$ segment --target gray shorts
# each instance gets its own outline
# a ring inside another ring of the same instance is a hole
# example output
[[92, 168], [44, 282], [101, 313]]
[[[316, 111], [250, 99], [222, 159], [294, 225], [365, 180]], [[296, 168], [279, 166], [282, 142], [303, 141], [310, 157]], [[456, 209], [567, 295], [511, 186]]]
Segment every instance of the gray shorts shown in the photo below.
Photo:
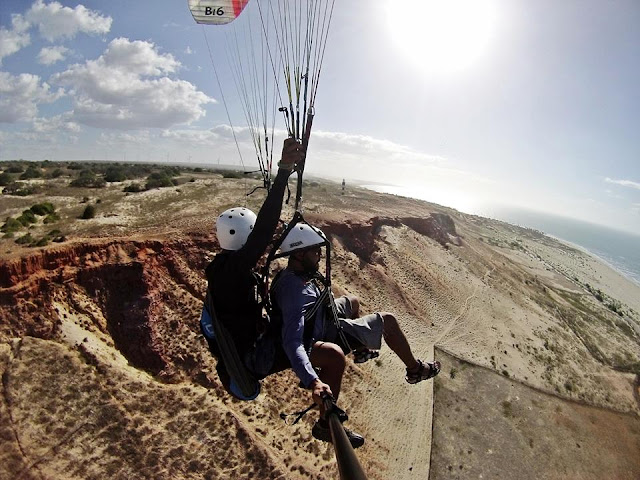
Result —
[[[369, 314], [359, 318], [353, 319], [351, 304], [347, 297], [343, 296], [335, 299], [336, 307], [340, 324], [344, 332], [353, 337], [359, 342], [366, 347], [373, 350], [380, 350], [383, 332], [383, 317], [378, 313]], [[332, 321], [327, 323], [324, 340], [337, 343], [338, 337], [337, 329]]]

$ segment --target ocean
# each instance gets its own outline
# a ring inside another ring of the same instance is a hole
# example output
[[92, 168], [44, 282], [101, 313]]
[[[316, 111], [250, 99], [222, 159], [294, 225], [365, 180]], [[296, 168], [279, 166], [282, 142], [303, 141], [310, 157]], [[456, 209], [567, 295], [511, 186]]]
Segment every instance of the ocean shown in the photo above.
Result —
[[[581, 247], [608, 264], [620, 273], [640, 286], [640, 236], [626, 232], [578, 220], [545, 213], [506, 207], [495, 207], [484, 211], [466, 212], [537, 230], [551, 236], [571, 243]], [[405, 195], [401, 187], [389, 187], [382, 185], [363, 185], [363, 187], [380, 192], [412, 197], [412, 191], [407, 190]]]

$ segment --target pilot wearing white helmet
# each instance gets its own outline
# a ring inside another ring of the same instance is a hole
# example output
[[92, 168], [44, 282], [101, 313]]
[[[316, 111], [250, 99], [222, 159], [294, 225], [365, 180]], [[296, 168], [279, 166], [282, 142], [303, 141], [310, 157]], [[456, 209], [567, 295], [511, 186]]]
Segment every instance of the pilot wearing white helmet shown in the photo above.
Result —
[[[221, 250], [206, 268], [208, 287], [217, 319], [224, 325], [233, 339], [238, 353], [242, 358], [253, 345], [257, 336], [256, 327], [257, 321], [261, 316], [261, 307], [256, 296], [256, 282], [253, 271], [271, 241], [280, 217], [283, 198], [289, 176], [296, 166], [303, 158], [301, 144], [292, 138], [288, 138], [284, 143], [278, 171], [273, 184], [257, 216], [250, 210], [244, 207], [236, 207], [228, 209], [221, 213], [216, 222], [216, 234]], [[211, 351], [218, 359], [218, 373], [226, 389], [234, 395], [239, 396], [238, 392], [231, 389], [229, 376], [222, 360], [213, 330], [211, 315], [205, 307], [201, 320], [201, 329], [208, 342]]]

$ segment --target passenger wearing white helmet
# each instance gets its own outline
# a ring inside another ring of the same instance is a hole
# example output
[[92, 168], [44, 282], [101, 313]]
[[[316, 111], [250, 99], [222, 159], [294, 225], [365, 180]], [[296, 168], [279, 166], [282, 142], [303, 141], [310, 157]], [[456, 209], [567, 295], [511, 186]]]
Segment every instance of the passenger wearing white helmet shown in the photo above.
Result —
[[[282, 345], [294, 371], [305, 387], [311, 389], [314, 401], [323, 409], [322, 397], [325, 392], [338, 399], [345, 365], [345, 351], [347, 347], [342, 344], [338, 330], [327, 314], [328, 305], [317, 302], [322, 293], [316, 282], [322, 247], [328, 243], [322, 231], [307, 224], [299, 224], [292, 229], [282, 244], [281, 253], [289, 254], [288, 265], [273, 283], [271, 297], [274, 309], [282, 318]], [[440, 362], [424, 362], [415, 358], [407, 340], [393, 314], [386, 312], [374, 313], [358, 318], [359, 310], [358, 298], [349, 295], [335, 299], [339, 323], [351, 346], [357, 345], [366, 352], [380, 350], [383, 336], [385, 341], [406, 366], [406, 382], [414, 384], [436, 376], [440, 370]], [[322, 417], [313, 427], [312, 434], [316, 439], [331, 442], [330, 429]], [[364, 444], [364, 437], [345, 428], [354, 449]]]
[[[277, 176], [257, 216], [249, 208], [237, 207], [226, 210], [218, 218], [216, 224], [217, 239], [222, 250], [206, 268], [208, 286], [217, 318], [226, 327], [234, 341], [238, 354], [243, 358], [254, 343], [257, 336], [256, 328], [262, 315], [261, 307], [256, 296], [256, 281], [253, 271], [271, 241], [279, 220], [282, 207], [282, 202], [288, 179], [296, 164], [302, 160], [301, 146], [295, 139], [289, 138], [284, 143]], [[211, 323], [211, 317], [203, 313], [201, 320], [201, 328], [212, 352], [218, 359], [217, 371], [227, 391], [235, 395], [230, 389], [230, 379], [220, 355]]]

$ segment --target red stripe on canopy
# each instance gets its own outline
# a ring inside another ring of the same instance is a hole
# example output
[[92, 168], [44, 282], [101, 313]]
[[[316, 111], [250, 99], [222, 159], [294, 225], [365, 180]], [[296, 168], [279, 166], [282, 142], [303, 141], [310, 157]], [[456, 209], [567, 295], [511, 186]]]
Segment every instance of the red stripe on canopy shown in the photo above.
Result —
[[234, 12], [234, 16], [237, 17], [242, 11], [248, 2], [250, 0], [234, 0], [232, 1]]

